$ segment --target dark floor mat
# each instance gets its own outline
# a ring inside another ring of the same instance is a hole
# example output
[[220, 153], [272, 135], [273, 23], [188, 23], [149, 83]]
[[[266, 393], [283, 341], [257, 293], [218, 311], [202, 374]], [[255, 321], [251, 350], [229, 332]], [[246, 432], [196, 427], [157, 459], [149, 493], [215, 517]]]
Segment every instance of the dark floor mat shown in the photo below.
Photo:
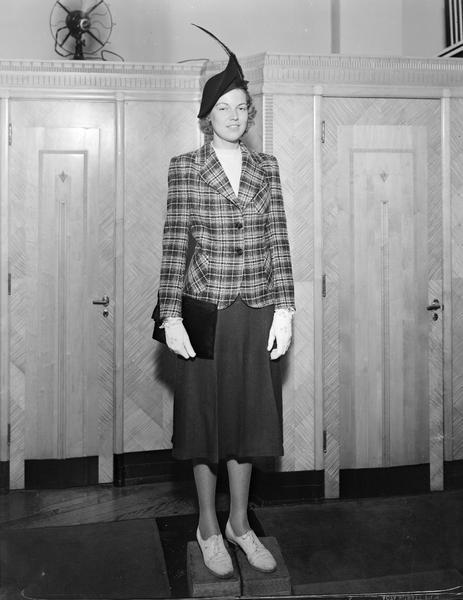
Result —
[[397, 591], [407, 582], [407, 590], [432, 582], [440, 589], [462, 584], [461, 575], [463, 564], [463, 508], [460, 494], [423, 494], [412, 497], [385, 498], [328, 502], [281, 508], [256, 508], [255, 513], [267, 535], [277, 538], [291, 576], [294, 588], [311, 594], [358, 591], [381, 592]]
[[[198, 523], [198, 514], [188, 514], [190, 515], [172, 516], [164, 517], [156, 519], [163, 549], [171, 588], [172, 596], [179, 598], [185, 598], [189, 596], [186, 571], [187, 543], [196, 539], [196, 530]], [[262, 528], [253, 511], [249, 511], [248, 515], [251, 526], [260, 537], [264, 534]], [[228, 513], [222, 512], [218, 512], [218, 518], [222, 533], [224, 531]]]
[[406, 600], [413, 600], [412, 593], [420, 592], [420, 600], [426, 593], [430, 596], [430, 600], [436, 600], [438, 595], [436, 590], [442, 594], [447, 590], [446, 598], [461, 598], [463, 591], [463, 575], [456, 570], [441, 570], [391, 575], [382, 577], [343, 581], [321, 582], [311, 583], [293, 586], [293, 593], [300, 595], [316, 595], [361, 594], [383, 594], [388, 598], [396, 598], [400, 594], [405, 594]]
[[155, 521], [151, 519], [134, 520], [71, 526], [4, 530], [0, 532], [0, 589], [8, 590], [9, 597], [14, 597], [14, 589], [25, 597], [35, 599], [93, 599], [170, 598], [170, 589], [159, 534]]

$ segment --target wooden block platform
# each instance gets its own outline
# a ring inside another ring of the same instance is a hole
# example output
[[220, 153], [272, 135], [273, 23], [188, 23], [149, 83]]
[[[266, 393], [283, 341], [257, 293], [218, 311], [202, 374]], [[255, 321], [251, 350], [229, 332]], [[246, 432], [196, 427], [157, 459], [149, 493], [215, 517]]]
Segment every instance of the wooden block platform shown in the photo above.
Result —
[[260, 540], [273, 555], [277, 563], [277, 569], [272, 573], [263, 573], [251, 567], [244, 553], [238, 547], [234, 553], [236, 556], [241, 575], [242, 593], [245, 596], [268, 596], [291, 595], [291, 582], [289, 573], [285, 563], [277, 540], [273, 537], [261, 537]]
[[228, 579], [221, 579], [215, 576], [205, 567], [201, 551], [196, 541], [190, 541], [187, 546], [187, 576], [189, 593], [191, 597], [236, 597], [241, 595], [241, 581], [235, 555], [232, 551], [230, 553], [234, 567], [234, 573], [232, 577]]

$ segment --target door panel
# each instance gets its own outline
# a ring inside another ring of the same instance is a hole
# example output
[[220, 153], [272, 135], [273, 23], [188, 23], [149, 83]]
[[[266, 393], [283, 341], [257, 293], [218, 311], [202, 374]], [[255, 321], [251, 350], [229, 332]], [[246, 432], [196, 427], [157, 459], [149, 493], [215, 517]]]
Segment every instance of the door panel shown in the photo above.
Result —
[[[112, 254], [113, 212], [108, 213], [99, 198], [100, 182], [100, 132], [98, 128], [17, 126], [14, 130], [14, 140], [10, 160], [10, 266], [12, 286], [10, 304], [11, 344], [11, 387], [10, 410], [12, 415], [11, 488], [24, 487], [24, 460], [57, 459], [99, 456], [101, 464], [104, 453], [103, 444], [109, 445], [103, 435], [108, 392], [112, 389], [112, 303], [107, 317], [103, 316], [103, 306], [91, 304], [105, 294], [112, 295]], [[99, 481], [108, 480], [103, 469]], [[107, 280], [107, 267], [111, 274], [111, 281]], [[103, 232], [110, 233], [111, 237], [103, 237]]]
[[442, 320], [436, 311], [437, 322], [426, 308], [434, 297], [441, 298], [442, 226], [441, 222], [439, 102], [425, 100], [327, 99], [323, 108], [329, 134], [324, 149], [324, 228], [325, 246], [324, 257], [328, 292], [325, 305], [324, 349], [325, 379], [325, 426], [327, 433], [327, 461], [332, 467], [327, 479], [327, 496], [337, 496], [340, 469], [373, 468], [431, 463], [431, 474], [442, 473], [442, 462], [435, 451], [440, 443], [435, 435], [442, 432], [442, 423], [435, 419], [437, 407], [442, 407]]
[[422, 179], [414, 180], [415, 153], [426, 150], [417, 138], [415, 149], [409, 128], [372, 126], [356, 132], [356, 143], [354, 147], [352, 127], [343, 128], [340, 132], [340, 153], [347, 163], [341, 166], [341, 182], [351, 186], [351, 193], [339, 195], [340, 233], [344, 252], [340, 254], [340, 321], [341, 343], [340, 378], [343, 395], [350, 400], [341, 404], [341, 422], [349, 425], [341, 428], [341, 468], [367, 468], [428, 462], [427, 404], [422, 402], [427, 390], [427, 353], [416, 351], [425, 347], [429, 318], [423, 306], [427, 297], [426, 206], [421, 206], [424, 191]]

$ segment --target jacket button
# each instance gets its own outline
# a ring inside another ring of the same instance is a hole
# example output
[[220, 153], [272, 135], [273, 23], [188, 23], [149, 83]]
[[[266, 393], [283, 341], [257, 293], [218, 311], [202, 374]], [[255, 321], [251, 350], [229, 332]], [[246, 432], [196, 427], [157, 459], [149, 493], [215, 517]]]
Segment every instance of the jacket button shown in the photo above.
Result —
[[237, 222], [235, 226], [237, 229], [241, 229], [243, 227], [243, 223], [241, 222]]
[[242, 255], [243, 253], [243, 249], [239, 247], [235, 249], [236, 254], [238, 255]]

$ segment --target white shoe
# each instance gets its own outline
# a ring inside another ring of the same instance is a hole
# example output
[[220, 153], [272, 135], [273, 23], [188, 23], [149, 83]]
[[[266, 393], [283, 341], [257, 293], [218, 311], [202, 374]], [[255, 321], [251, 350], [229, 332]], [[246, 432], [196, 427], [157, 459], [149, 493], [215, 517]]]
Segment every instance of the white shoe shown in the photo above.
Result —
[[219, 578], [229, 578], [233, 576], [234, 571], [232, 561], [230, 555], [225, 547], [222, 535], [220, 534], [213, 535], [205, 540], [202, 539], [198, 526], [196, 533], [197, 540], [203, 556], [204, 563], [207, 569]]
[[262, 544], [252, 529], [251, 529], [241, 536], [235, 535], [229, 521], [226, 523], [225, 535], [228, 541], [240, 547], [244, 552], [251, 566], [257, 570], [266, 573], [270, 573], [276, 570], [277, 566], [275, 559], [268, 549]]

